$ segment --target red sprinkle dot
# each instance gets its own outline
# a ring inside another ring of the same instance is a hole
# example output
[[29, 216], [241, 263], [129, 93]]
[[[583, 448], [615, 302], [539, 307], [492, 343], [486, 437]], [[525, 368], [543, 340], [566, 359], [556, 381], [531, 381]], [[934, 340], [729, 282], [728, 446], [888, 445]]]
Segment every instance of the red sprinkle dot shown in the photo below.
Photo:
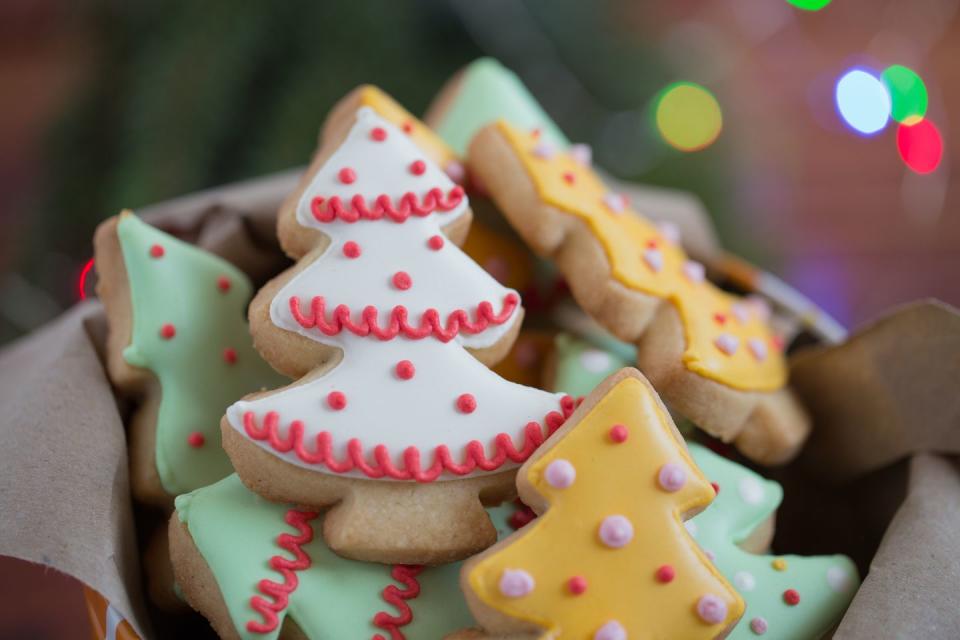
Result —
[[155, 244], [150, 247], [149, 253], [151, 257], [156, 258], [160, 258], [164, 256], [165, 252], [164, 247], [158, 244]]
[[565, 172], [562, 176], [564, 181], [568, 184], [572, 185], [575, 181], [576, 177], [572, 172]]
[[456, 401], [456, 405], [459, 411], [466, 414], [472, 413], [477, 408], [477, 402], [475, 397], [472, 394], [466, 393], [459, 396]]
[[166, 323], [161, 326], [160, 331], [160, 336], [164, 339], [169, 340], [173, 338], [176, 334], [176, 329], [174, 325], [170, 323]]
[[665, 564], [658, 568], [655, 573], [655, 578], [658, 582], [666, 584], [672, 581], [675, 577], [676, 573], [674, 568], [670, 564]]
[[224, 361], [231, 365], [235, 364], [237, 361], [237, 353], [235, 349], [231, 347], [223, 349], [223, 357]]
[[651, 239], [646, 242], [646, 244], [647, 248], [654, 249], [658, 248], [658, 243], [656, 239]]
[[718, 324], [723, 325], [727, 322], [727, 317], [725, 314], [717, 312], [719, 313], [714, 313], [713, 318]]
[[428, 240], [428, 244], [429, 248], [435, 251], [439, 250], [444, 247], [445, 242], [442, 236], [438, 235], [432, 235]]
[[352, 168], [346, 167], [341, 169], [338, 173], [338, 177], [340, 181], [344, 184], [349, 184], [353, 183], [356, 179], [356, 172]]
[[406, 290], [412, 286], [412, 280], [409, 274], [403, 271], [398, 271], [393, 275], [392, 280], [393, 284], [397, 289]]
[[227, 293], [231, 288], [232, 284], [230, 279], [226, 276], [218, 276], [216, 284], [218, 289], [222, 292]]
[[337, 391], [333, 391], [328, 394], [327, 398], [327, 402], [330, 407], [331, 408], [338, 411], [344, 409], [347, 404], [347, 399], [344, 393]]
[[187, 438], [187, 442], [191, 447], [198, 448], [202, 447], [205, 443], [205, 438], [203, 434], [199, 432], [191, 432]]
[[376, 127], [371, 130], [370, 135], [371, 139], [378, 142], [384, 141], [387, 137], [387, 133], [386, 130], [380, 127]]
[[587, 589], [587, 580], [581, 576], [572, 576], [567, 583], [567, 587], [571, 594], [576, 595], [582, 595]]
[[784, 341], [782, 337], [778, 335], [773, 335], [770, 339], [771, 344], [774, 348], [774, 349], [778, 351], [782, 351], [784, 347]]
[[403, 380], [408, 380], [413, 378], [415, 374], [415, 368], [413, 364], [410, 360], [400, 360], [395, 367], [396, 375]]
[[610, 429], [609, 434], [611, 440], [616, 443], [621, 443], [627, 440], [629, 434], [627, 428], [621, 424], [617, 424]]
[[421, 160], [416, 160], [410, 164], [409, 169], [411, 173], [418, 176], [423, 174], [426, 170], [426, 164]]
[[794, 589], [788, 589], [783, 592], [783, 599], [785, 603], [791, 606], [796, 606], [800, 601], [800, 595], [798, 591]]
[[361, 250], [359, 244], [353, 241], [347, 241], [343, 246], [342, 251], [344, 256], [348, 258], [353, 259], [358, 258], [361, 254]]
[[413, 129], [413, 125], [409, 120], [402, 125], [402, 131], [408, 134], [412, 133]]
[[716, 482], [711, 482], [711, 485], [714, 490], [715, 494], [718, 495], [720, 491], [720, 485]]
[[538, 139], [539, 138], [541, 134], [541, 130], [538, 128], [535, 128], [531, 129], [530, 134], [534, 139]]

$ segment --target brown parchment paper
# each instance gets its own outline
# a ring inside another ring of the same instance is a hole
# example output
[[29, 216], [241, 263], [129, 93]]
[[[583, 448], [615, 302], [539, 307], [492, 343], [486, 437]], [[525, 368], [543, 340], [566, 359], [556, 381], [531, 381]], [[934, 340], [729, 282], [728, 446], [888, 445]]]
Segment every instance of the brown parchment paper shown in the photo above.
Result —
[[[919, 451], [955, 452], [956, 416], [926, 409], [915, 415], [941, 427], [924, 427], [921, 420], [910, 421], [914, 429], [930, 431], [922, 445], [904, 446], [905, 421], [877, 422], [890, 406], [884, 375], [868, 368], [893, 368], [904, 354], [894, 346], [919, 331], [925, 333], [941, 356], [957, 344], [942, 337], [956, 330], [956, 312], [942, 306], [935, 319], [896, 321], [874, 336], [875, 328], [857, 335], [848, 343], [804, 355], [795, 369], [804, 380], [826, 378], [833, 371], [846, 371], [864, 391], [813, 397], [826, 392], [806, 385], [804, 396], [814, 410], [816, 435], [830, 441], [831, 455], [815, 459], [813, 449], [796, 464], [776, 472], [788, 491], [780, 521], [785, 551], [850, 553], [871, 572], [838, 630], [839, 638], [913, 637], [960, 638], [960, 607], [957, 602], [960, 514], [960, 485], [956, 463], [947, 458], [924, 455], [905, 460]], [[54, 322], [0, 352], [0, 506], [0, 553], [40, 563], [78, 578], [105, 596], [145, 639], [151, 637], [140, 579], [121, 412], [103, 371], [101, 357], [106, 327], [99, 304], [92, 300], [77, 306]], [[274, 219], [281, 200], [295, 187], [299, 169], [137, 210], [147, 221], [233, 261], [260, 284], [288, 263], [275, 244]], [[924, 369], [919, 358], [900, 382], [909, 386], [896, 397], [903, 417], [913, 392], [931, 406], [955, 404], [958, 387], [942, 383], [943, 369]], [[884, 453], [857, 458], [845, 486], [817, 487], [804, 461], [817, 459], [817, 471], [840, 476], [851, 452], [867, 447]], [[936, 420], [954, 420], [952, 431]]]

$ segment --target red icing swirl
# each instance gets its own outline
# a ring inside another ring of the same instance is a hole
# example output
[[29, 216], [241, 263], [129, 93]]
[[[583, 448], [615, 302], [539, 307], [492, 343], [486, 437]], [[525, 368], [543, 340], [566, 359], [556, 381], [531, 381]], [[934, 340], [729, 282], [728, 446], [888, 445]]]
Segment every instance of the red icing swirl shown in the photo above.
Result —
[[325, 223], [338, 219], [350, 223], [360, 220], [379, 220], [386, 217], [396, 222], [404, 222], [411, 216], [424, 217], [435, 212], [448, 212], [459, 206], [465, 197], [463, 187], [453, 186], [446, 195], [438, 188], [431, 189], [419, 199], [413, 192], [406, 192], [396, 203], [387, 195], [383, 193], [375, 198], [372, 205], [368, 205], [367, 201], [362, 194], [354, 195], [346, 205], [338, 195], [328, 199], [318, 196], [311, 200], [311, 211], [317, 221]]

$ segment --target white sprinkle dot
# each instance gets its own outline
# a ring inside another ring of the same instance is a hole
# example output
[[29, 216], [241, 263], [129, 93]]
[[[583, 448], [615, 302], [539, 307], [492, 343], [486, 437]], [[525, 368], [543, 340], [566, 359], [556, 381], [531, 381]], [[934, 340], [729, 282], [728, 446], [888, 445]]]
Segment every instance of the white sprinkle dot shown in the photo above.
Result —
[[734, 584], [739, 591], [753, 591], [756, 585], [755, 577], [750, 573], [746, 571], [739, 571], [734, 575], [733, 580]]
[[603, 625], [600, 629], [597, 630], [593, 637], [593, 640], [627, 640], [627, 633], [625, 628], [619, 622], [612, 620]]
[[698, 530], [698, 528], [695, 522], [690, 520], [684, 522], [685, 527], [690, 536], [696, 537]]
[[747, 476], [741, 479], [738, 484], [738, 492], [742, 500], [749, 505], [756, 505], [761, 503], [764, 497], [764, 490], [761, 484], [753, 477]]
[[851, 581], [849, 573], [843, 567], [833, 566], [828, 569], [826, 573], [826, 580], [831, 589], [837, 592], [845, 592], [849, 589]]
[[739, 338], [729, 333], [722, 333], [715, 339], [714, 343], [717, 348], [726, 355], [731, 356], [735, 354], [739, 347]]
[[705, 269], [702, 264], [694, 261], [688, 261], [683, 264], [682, 270], [685, 277], [691, 282], [695, 284], [703, 282], [705, 278]]
[[655, 272], [659, 272], [663, 268], [664, 258], [662, 252], [657, 249], [650, 248], [644, 251], [643, 258], [647, 265]]
[[603, 351], [596, 349], [588, 349], [580, 353], [579, 360], [582, 367], [591, 373], [603, 373], [609, 370], [612, 365], [612, 360], [609, 354]]

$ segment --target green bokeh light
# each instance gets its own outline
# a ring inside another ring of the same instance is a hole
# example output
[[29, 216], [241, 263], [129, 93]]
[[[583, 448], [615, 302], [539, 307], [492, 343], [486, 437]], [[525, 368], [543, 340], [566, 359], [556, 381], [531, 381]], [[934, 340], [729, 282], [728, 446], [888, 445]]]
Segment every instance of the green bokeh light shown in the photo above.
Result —
[[809, 11], [818, 11], [829, 5], [832, 0], [787, 0], [788, 3], [798, 8]]
[[892, 104], [891, 117], [901, 123], [919, 119], [925, 116], [928, 104], [928, 94], [923, 80], [912, 70], [902, 65], [892, 65], [882, 72], [881, 77], [889, 92]]

